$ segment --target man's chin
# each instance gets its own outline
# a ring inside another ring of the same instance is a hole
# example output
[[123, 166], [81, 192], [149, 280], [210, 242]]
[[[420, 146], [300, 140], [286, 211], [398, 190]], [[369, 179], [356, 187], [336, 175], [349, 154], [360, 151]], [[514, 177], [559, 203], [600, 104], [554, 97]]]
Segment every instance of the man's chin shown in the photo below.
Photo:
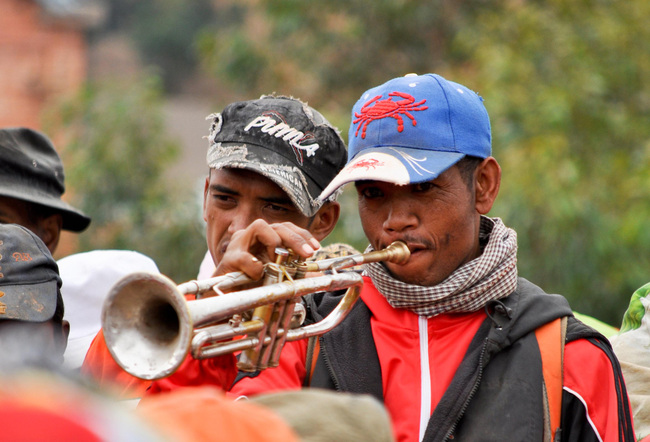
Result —
[[406, 284], [426, 286], [427, 287], [433, 286], [441, 282], [429, 269], [410, 264], [406, 264], [401, 266], [397, 265], [390, 265], [386, 266], [390, 274], [396, 279]]
[[403, 266], [391, 265], [393, 266], [387, 266], [390, 274], [396, 279], [407, 284], [416, 285], [424, 285], [426, 272], [419, 271], [415, 268], [409, 268], [408, 264]]

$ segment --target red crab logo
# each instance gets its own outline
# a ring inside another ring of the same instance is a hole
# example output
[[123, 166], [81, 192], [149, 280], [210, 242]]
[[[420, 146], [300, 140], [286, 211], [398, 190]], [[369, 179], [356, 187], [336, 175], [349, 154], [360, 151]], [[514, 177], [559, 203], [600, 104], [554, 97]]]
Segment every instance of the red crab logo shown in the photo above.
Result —
[[382, 165], [383, 165], [383, 163], [375, 159], [363, 159], [358, 161], [350, 167], [350, 170], [362, 167], [365, 167], [367, 172], [370, 168], [376, 169], [375, 168]]
[[[417, 126], [417, 121], [410, 112], [415, 111], [420, 111], [428, 109], [428, 106], [421, 106], [426, 102], [426, 98], [416, 103], [415, 98], [409, 94], [398, 92], [391, 92], [388, 99], [378, 101], [383, 95], [378, 95], [364, 104], [359, 113], [355, 112], [355, 119], [352, 124], [362, 123], [356, 128], [355, 136], [357, 136], [361, 128], [362, 130], [361, 138], [365, 139], [367, 125], [368, 126], [372, 121], [390, 117], [397, 119], [397, 131], [402, 133], [404, 126], [402, 115], [404, 115], [412, 121], [413, 126]], [[392, 97], [400, 97], [403, 99], [398, 101], [393, 101]]]

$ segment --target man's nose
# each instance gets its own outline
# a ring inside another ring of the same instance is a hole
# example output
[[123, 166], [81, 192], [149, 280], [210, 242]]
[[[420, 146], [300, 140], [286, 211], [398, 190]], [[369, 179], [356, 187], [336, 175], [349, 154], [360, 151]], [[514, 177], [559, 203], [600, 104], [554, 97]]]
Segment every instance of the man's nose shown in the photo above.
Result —
[[386, 204], [387, 215], [383, 225], [384, 230], [390, 232], [400, 232], [415, 228], [418, 223], [418, 217], [407, 200], [394, 199]]
[[246, 228], [254, 221], [260, 217], [258, 213], [254, 209], [250, 207], [239, 207], [232, 215], [229, 227], [229, 231], [231, 234], [238, 231]]

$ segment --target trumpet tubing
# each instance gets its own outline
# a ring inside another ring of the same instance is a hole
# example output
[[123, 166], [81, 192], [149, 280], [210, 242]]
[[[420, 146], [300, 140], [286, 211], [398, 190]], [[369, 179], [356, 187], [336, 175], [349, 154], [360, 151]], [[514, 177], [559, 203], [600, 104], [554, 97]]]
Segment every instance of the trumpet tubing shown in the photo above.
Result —
[[[107, 346], [116, 362], [127, 372], [142, 379], [157, 379], [173, 374], [190, 352], [196, 359], [209, 358], [241, 351], [237, 368], [244, 371], [255, 371], [277, 365], [284, 343], [322, 334], [332, 329], [344, 319], [358, 298], [363, 282], [361, 275], [355, 272], [337, 272], [339, 269], [373, 261], [405, 262], [411, 254], [404, 243], [394, 244], [385, 249], [370, 254], [339, 258], [324, 267], [302, 263], [298, 264], [296, 274], [331, 269], [334, 274], [297, 279], [289, 279], [250, 289], [231, 292], [217, 296], [187, 301], [185, 295], [202, 293], [211, 289], [229, 288], [252, 281], [241, 274], [234, 274], [176, 285], [164, 275], [143, 272], [127, 275], [112, 288], [105, 302], [102, 314], [102, 323]], [[327, 317], [318, 323], [295, 328], [291, 326], [300, 297], [311, 293], [348, 289], [339, 304]], [[243, 313], [253, 311], [249, 320], [242, 319]], [[274, 266], [282, 272], [283, 263]]]
[[410, 251], [404, 242], [397, 241], [390, 244], [387, 248], [376, 251], [372, 251], [367, 253], [334, 258], [304, 263], [299, 266], [303, 272], [314, 272], [328, 270], [339, 270], [371, 262], [385, 261], [400, 264], [406, 263], [410, 257]]

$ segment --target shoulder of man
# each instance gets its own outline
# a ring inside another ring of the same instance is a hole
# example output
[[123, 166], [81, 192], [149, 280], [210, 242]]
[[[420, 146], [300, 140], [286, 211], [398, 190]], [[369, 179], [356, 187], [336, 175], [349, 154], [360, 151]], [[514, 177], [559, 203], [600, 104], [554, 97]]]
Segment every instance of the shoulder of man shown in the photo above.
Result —
[[526, 316], [530, 323], [530, 327], [536, 328], [555, 319], [565, 316], [569, 318], [567, 324], [566, 342], [571, 342], [580, 339], [596, 339], [604, 342], [608, 346], [608, 340], [600, 331], [576, 318], [567, 300], [563, 296], [555, 294], [549, 294], [545, 292], [539, 287], [524, 278], [519, 277], [517, 288], [513, 294], [507, 298], [505, 303], [507, 306], [516, 305], [520, 316]]
[[566, 316], [572, 316], [572, 311], [567, 300], [563, 296], [555, 294], [549, 294], [536, 285], [519, 276], [517, 286], [513, 293], [497, 302], [503, 305], [507, 319], [501, 324], [509, 338], [511, 342], [558, 318]]

